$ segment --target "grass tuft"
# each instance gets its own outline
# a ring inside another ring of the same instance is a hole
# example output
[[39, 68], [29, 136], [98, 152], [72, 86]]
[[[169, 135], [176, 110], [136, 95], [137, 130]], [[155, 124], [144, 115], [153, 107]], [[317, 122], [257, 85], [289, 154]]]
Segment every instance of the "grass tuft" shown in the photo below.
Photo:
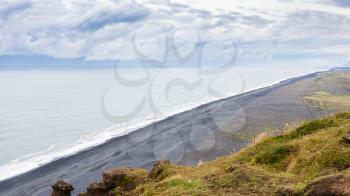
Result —
[[188, 190], [196, 188], [198, 186], [196, 182], [190, 180], [178, 178], [176, 179], [174, 179], [168, 182], [168, 185], [173, 188], [178, 188]]
[[302, 137], [306, 135], [312, 134], [319, 130], [331, 127], [335, 127], [338, 126], [338, 123], [336, 119], [318, 119], [320, 120], [315, 120], [304, 124], [300, 127], [293, 131], [285, 135], [282, 135], [276, 138], [278, 138], [293, 139]]
[[265, 149], [260, 152], [259, 153], [256, 157], [256, 162], [257, 164], [268, 165], [273, 165], [277, 166], [279, 164], [284, 160], [291, 154], [295, 151], [295, 148], [293, 146], [287, 145], [276, 145], [278, 146], [274, 146]]

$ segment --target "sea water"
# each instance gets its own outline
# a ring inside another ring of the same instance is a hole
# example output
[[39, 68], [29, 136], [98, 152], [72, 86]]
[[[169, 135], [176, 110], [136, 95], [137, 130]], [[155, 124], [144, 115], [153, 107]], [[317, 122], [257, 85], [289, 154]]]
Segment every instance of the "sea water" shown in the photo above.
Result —
[[304, 75], [318, 70], [314, 68], [285, 68], [281, 69], [261, 67], [254, 67], [246, 68], [242, 67], [233, 69], [201, 70], [194, 68], [168, 68], [164, 69], [156, 68], [123, 68], [117, 70], [113, 68], [77, 69], [51, 69], [37, 68], [21, 70], [0, 69], [0, 180], [8, 178], [30, 170], [61, 157], [76, 153], [82, 150], [102, 143], [111, 138], [122, 135], [153, 122], [163, 119], [169, 116], [221, 98], [235, 95], [273, 84], [288, 78]]

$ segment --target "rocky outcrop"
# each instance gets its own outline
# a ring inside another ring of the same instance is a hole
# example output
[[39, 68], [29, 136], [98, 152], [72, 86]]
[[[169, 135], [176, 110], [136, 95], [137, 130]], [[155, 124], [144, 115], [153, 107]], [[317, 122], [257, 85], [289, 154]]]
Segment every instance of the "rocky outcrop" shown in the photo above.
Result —
[[105, 185], [104, 182], [97, 182], [89, 184], [87, 188], [87, 192], [83, 193], [80, 193], [76, 196], [111, 196], [109, 195], [114, 196], [116, 195], [116, 192], [112, 190], [108, 190]]
[[139, 168], [135, 168], [126, 167], [122, 168], [114, 169], [107, 170], [103, 172], [103, 181], [106, 186], [107, 189], [110, 190], [114, 188], [119, 187], [126, 191], [132, 190], [133, 189], [139, 184], [145, 181], [147, 177], [147, 172], [145, 169]]
[[[105, 170], [103, 173], [103, 182], [99, 182], [91, 183], [87, 188], [86, 192], [77, 194], [77, 196], [104, 196], [127, 195], [132, 195], [132, 190], [139, 185], [147, 181], [147, 179], [159, 179], [167, 176], [167, 169], [172, 163], [168, 160], [162, 160], [156, 162], [150, 172], [142, 168], [135, 168], [127, 167], [112, 169]], [[73, 189], [72, 185], [69, 184], [62, 181], [60, 181], [51, 186], [54, 190], [51, 196], [68, 196]]]
[[132, 190], [138, 185], [144, 182], [147, 178], [147, 170], [141, 168], [137, 168], [123, 167], [125, 168], [110, 169], [103, 172], [103, 182], [97, 182], [90, 184], [87, 188], [87, 192], [78, 194], [78, 196], [108, 196], [123, 195], [127, 192]]
[[158, 161], [154, 164], [152, 169], [149, 173], [148, 177], [152, 179], [162, 178], [168, 176], [166, 168], [171, 165], [171, 162], [168, 160], [161, 160], [159, 161]]
[[309, 184], [305, 189], [305, 191], [306, 195], [311, 196], [346, 196], [350, 195], [350, 177], [345, 175], [339, 175], [335, 176], [332, 176], [319, 179]]
[[53, 193], [52, 191], [51, 196], [71, 196], [71, 191], [73, 191], [73, 189], [74, 189], [72, 185], [63, 181], [58, 181], [51, 186], [53, 189]]
[[106, 187], [104, 183], [102, 182], [98, 182], [90, 184], [87, 188], [87, 196], [108, 196], [108, 192], [109, 192]]

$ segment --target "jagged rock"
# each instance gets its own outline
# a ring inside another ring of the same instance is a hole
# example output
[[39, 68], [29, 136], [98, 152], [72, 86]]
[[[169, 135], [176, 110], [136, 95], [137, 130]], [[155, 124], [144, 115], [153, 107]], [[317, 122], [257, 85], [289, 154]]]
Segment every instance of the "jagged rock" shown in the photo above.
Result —
[[87, 191], [86, 196], [108, 196], [108, 192], [109, 192], [106, 187], [104, 183], [102, 182], [91, 183], [87, 188]]
[[71, 191], [73, 191], [73, 189], [74, 189], [72, 185], [63, 181], [58, 181], [51, 186], [53, 189], [53, 193], [52, 191], [51, 196], [71, 196]]
[[147, 177], [147, 172], [145, 169], [139, 168], [134, 168], [126, 167], [124, 168], [110, 169], [103, 172], [103, 180], [108, 190], [111, 190], [117, 187], [119, 187], [126, 191], [132, 190], [133, 189], [139, 184], [143, 182], [144, 182]]
[[311, 196], [343, 196], [350, 195], [350, 177], [345, 175], [339, 175], [335, 176], [332, 176], [324, 178], [322, 178], [311, 183], [306, 187], [304, 191], [305, 191], [306, 195]]
[[158, 177], [165, 172], [166, 168], [167, 167], [171, 165], [171, 162], [168, 160], [160, 160], [158, 161], [154, 164], [152, 169], [149, 173], [149, 178], [156, 178]]

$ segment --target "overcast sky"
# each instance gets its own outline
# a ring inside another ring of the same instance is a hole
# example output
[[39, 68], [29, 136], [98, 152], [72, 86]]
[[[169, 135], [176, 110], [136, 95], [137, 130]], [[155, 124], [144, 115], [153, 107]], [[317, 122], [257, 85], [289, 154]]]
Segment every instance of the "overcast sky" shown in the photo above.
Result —
[[265, 63], [325, 66], [340, 65], [350, 61], [350, 0], [344, 0], [196, 0], [176, 0], [172, 1], [162, 0], [28, 0], [2, 0], [0, 6], [0, 59], [7, 55], [24, 56], [46, 56], [61, 59], [80, 58], [86, 60], [136, 60], [153, 59], [161, 61], [165, 58], [182, 60], [195, 56], [194, 49], [201, 48], [203, 64], [213, 64], [220, 61], [229, 61], [232, 56], [237, 54], [237, 62], [243, 64], [254, 64]]

